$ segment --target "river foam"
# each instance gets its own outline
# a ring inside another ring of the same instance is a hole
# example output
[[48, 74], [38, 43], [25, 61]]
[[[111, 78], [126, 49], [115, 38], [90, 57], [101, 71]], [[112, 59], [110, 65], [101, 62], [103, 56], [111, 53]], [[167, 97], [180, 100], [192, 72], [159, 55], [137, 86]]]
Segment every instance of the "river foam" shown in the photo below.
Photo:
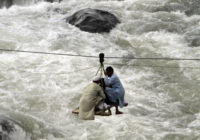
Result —
[[[100, 140], [104, 139], [115, 140], [182, 140], [199, 139], [200, 115], [199, 74], [199, 69], [183, 68], [171, 68], [151, 67], [154, 66], [177, 67], [197, 67], [200, 65], [198, 61], [120, 60], [110, 59], [106, 59], [104, 63], [117, 64], [137, 65], [135, 67], [114, 65], [115, 70], [122, 82], [126, 90], [126, 100], [130, 105], [126, 108], [120, 109], [125, 113], [119, 116], [115, 115], [108, 117], [104, 117], [96, 116], [95, 121], [81, 121], [71, 112], [78, 104], [83, 88], [89, 83], [96, 72], [99, 64], [97, 59], [33, 54], [0, 52], [0, 113], [18, 122], [27, 132], [31, 134], [32, 139], [64, 140], [65, 139], [75, 140], [79, 139], [84, 140]], [[52, 52], [92, 55], [98, 56], [99, 52], [104, 52], [106, 56], [141, 57], [166, 57], [189, 58], [199, 58], [200, 50], [198, 39], [200, 18], [198, 9], [194, 9], [198, 5], [198, 1], [192, 0], [189, 2], [186, 0], [122, 0], [118, 1], [114, 0], [65, 0], [61, 3], [53, 3], [39, 2], [36, 4], [17, 4], [8, 9], [0, 9], [0, 48]], [[64, 19], [76, 11], [85, 8], [95, 8], [105, 10], [114, 14], [120, 19], [121, 23], [108, 34], [93, 34], [84, 32], [73, 26], [66, 23]], [[79, 69], [89, 69], [87, 70], [78, 72]]]

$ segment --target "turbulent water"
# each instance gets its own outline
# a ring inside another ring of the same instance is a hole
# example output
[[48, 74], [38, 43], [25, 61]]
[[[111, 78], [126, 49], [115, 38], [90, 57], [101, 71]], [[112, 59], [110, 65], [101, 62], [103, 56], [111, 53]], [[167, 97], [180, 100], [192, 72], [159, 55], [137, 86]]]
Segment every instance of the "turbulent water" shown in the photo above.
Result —
[[[120, 65], [113, 65], [125, 88], [126, 92], [125, 100], [130, 104], [127, 108], [120, 109], [125, 114], [117, 116], [114, 109], [111, 117], [104, 117], [96, 116], [95, 121], [81, 121], [71, 111], [77, 106], [84, 87], [89, 83], [96, 72], [98, 67], [98, 59], [35, 54], [7, 52], [0, 51], [0, 114], [18, 122], [26, 132], [26, 139], [39, 140], [39, 139], [58, 140], [161, 140], [200, 140], [200, 80], [199, 76], [200, 72], [200, 63], [197, 61], [177, 61], [155, 60], [134, 60], [106, 59], [104, 63], [115, 64], [126, 64], [130, 66]], [[121, 0], [117, 1], [111, 0], [64, 0], [60, 3], [53, 3], [29, 1], [23, 2], [20, 0], [8, 9], [4, 8], [0, 9], [0, 49], [13, 49], [87, 55], [97, 55], [102, 51], [107, 56], [136, 57], [159, 57], [182, 58], [200, 58], [200, 0]], [[108, 34], [95, 34], [84, 32], [73, 26], [66, 23], [64, 19], [76, 11], [85, 8], [96, 8], [108, 11], [117, 16], [121, 22], [119, 25]], [[22, 134], [15, 134], [15, 140], [23, 140]]]

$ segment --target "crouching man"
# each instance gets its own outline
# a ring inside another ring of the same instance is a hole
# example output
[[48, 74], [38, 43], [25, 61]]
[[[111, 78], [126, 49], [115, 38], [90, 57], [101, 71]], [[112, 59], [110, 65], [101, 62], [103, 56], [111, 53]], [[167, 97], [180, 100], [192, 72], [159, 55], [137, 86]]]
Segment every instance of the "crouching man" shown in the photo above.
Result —
[[114, 69], [110, 66], [106, 68], [104, 80], [105, 84], [106, 88], [105, 86], [105, 91], [106, 97], [107, 97], [105, 102], [109, 104], [114, 104], [114, 105], [116, 108], [116, 114], [121, 114], [124, 112], [119, 111], [118, 106], [122, 107], [121, 108], [125, 106], [128, 106], [128, 103], [125, 103], [124, 99], [125, 91], [123, 86], [118, 77], [114, 72]]
[[79, 118], [83, 120], [94, 120], [95, 111], [95, 107], [103, 100], [105, 99], [105, 95], [103, 91], [103, 90], [100, 85], [100, 80], [102, 80], [98, 77], [96, 77], [92, 80], [94, 81], [86, 87], [81, 97], [79, 107]]

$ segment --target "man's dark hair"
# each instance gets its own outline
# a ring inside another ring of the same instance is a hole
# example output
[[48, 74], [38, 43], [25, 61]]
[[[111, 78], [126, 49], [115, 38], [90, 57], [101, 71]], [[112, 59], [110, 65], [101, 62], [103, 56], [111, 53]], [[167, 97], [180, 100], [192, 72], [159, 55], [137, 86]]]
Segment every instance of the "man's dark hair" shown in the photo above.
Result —
[[107, 71], [113, 72], [114, 71], [112, 67], [110, 66], [106, 68], [106, 72]]

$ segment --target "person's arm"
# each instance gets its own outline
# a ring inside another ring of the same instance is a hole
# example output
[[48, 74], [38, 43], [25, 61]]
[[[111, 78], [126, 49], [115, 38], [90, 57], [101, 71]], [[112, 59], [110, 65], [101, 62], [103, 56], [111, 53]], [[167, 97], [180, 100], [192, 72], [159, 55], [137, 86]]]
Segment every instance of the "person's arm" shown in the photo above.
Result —
[[100, 88], [98, 92], [98, 95], [96, 105], [98, 105], [100, 101], [104, 100], [106, 98], [104, 93], [101, 87], [98, 88]]
[[101, 89], [99, 93], [99, 97], [100, 95], [104, 100], [106, 97], [102, 88], [100, 86]]

